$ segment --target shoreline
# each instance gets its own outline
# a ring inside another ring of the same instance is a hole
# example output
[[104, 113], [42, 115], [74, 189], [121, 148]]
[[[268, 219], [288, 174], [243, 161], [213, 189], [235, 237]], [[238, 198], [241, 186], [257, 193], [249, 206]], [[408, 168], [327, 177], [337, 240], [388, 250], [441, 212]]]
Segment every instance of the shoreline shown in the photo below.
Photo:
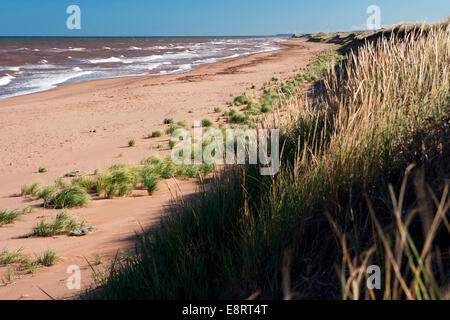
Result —
[[[191, 69], [185, 70], [177, 70], [168, 72], [163, 70], [158, 73], [143, 75], [121, 75], [108, 77], [101, 77], [78, 81], [75, 79], [78, 77], [73, 77], [74, 81], [68, 80], [61, 83], [54, 84], [52, 88], [40, 89], [31, 89], [27, 91], [12, 93], [5, 97], [0, 97], [0, 101], [17, 97], [25, 96], [37, 93], [49, 91], [57, 88], [63, 86], [72, 84], [81, 83], [99, 80], [106, 80], [122, 78], [135, 78], [172, 75], [176, 75], [188, 73], [203, 65], [216, 63], [227, 60], [245, 57], [265, 53], [275, 52], [281, 50], [282, 50], [282, 43], [289, 40], [289, 38], [272, 36], [283, 40], [271, 42], [269, 48], [273, 48], [272, 49], [253, 52], [248, 52], [236, 54], [238, 56], [226, 56], [215, 58], [216, 60], [212, 62], [205, 62], [196, 64], [195, 60], [189, 63], [191, 65]], [[235, 37], [236, 39], [247, 38], [253, 39], [254, 38], [268, 38], [262, 36], [260, 37]], [[203, 37], [206, 39], [221, 39], [221, 37]], [[180, 39], [188, 39], [192, 37], [180, 37]], [[233, 37], [224, 37], [228, 39]], [[92, 73], [92, 71], [84, 71], [87, 72]], [[143, 38], [149, 38], [148, 36]]]
[[[44, 217], [53, 217], [60, 211], [41, 208], [38, 202], [17, 196], [22, 185], [38, 182], [46, 186], [69, 171], [79, 170], [83, 173], [91, 173], [96, 169], [105, 169], [112, 164], [123, 163], [135, 164], [152, 154], [163, 156], [169, 153], [168, 136], [148, 139], [147, 135], [154, 130], [167, 128], [163, 123], [163, 118], [173, 118], [175, 122], [185, 119], [190, 126], [193, 121], [208, 118], [215, 122], [222, 116], [214, 111], [214, 107], [227, 108], [225, 104], [244, 92], [250, 95], [260, 95], [262, 85], [273, 77], [285, 80], [295, 74], [294, 69], [304, 68], [321, 50], [334, 48], [334, 45], [308, 42], [304, 39], [283, 41], [281, 50], [239, 57], [202, 65], [186, 73], [180, 74], [103, 79], [68, 84], [46, 91], [0, 100], [0, 210], [36, 206], [35, 211], [25, 216], [21, 221], [1, 227], [0, 241], [3, 247], [13, 250], [23, 248], [24, 252], [39, 253], [46, 249], [55, 249], [63, 258], [52, 267], [37, 271], [35, 275], [18, 275], [12, 284], [0, 288], [0, 299], [49, 299], [38, 287], [57, 298], [73, 297], [74, 293], [65, 288], [66, 270], [68, 265], [79, 264], [83, 272], [83, 288], [92, 282], [90, 268], [83, 257], [92, 261], [96, 254], [101, 254], [106, 264], [113, 259], [118, 249], [133, 248], [135, 232], [158, 222], [174, 195], [187, 196], [193, 194], [198, 186], [195, 180], [167, 181], [161, 183], [158, 191], [152, 197], [137, 193], [130, 197], [109, 200], [103, 199], [94, 201], [86, 207], [69, 210], [70, 214], [79, 216], [95, 227], [95, 231], [88, 236], [77, 238], [62, 236], [47, 238], [24, 239], [20, 238]], [[131, 148], [127, 146], [128, 139], [136, 139], [136, 146]], [[8, 267], [0, 267], [0, 277], [7, 273]], [[48, 173], [37, 173], [39, 167], [49, 168]]]
[[217, 58], [217, 61], [205, 63], [200, 64], [187, 71], [183, 71], [170, 73], [165, 73], [142, 75], [130, 75], [93, 79], [78, 81], [71, 82], [67, 83], [57, 84], [54, 88], [46, 89], [34, 92], [26, 93], [12, 96], [4, 98], [0, 98], [0, 107], [2, 102], [6, 100], [48, 92], [59, 88], [79, 84], [112, 80], [117, 79], [134, 79], [134, 80], [151, 78], [156, 77], [164, 77], [188, 74], [194, 71], [203, 66], [217, 64], [225, 61], [229, 61], [268, 53], [272, 53], [280, 51], [284, 49], [282, 44], [287, 41], [289, 41], [289, 38], [281, 42], [275, 43], [277, 42], [271, 43], [273, 45], [278, 44], [277, 49], [267, 51], [251, 53], [242, 54], [237, 57], [227, 57]]

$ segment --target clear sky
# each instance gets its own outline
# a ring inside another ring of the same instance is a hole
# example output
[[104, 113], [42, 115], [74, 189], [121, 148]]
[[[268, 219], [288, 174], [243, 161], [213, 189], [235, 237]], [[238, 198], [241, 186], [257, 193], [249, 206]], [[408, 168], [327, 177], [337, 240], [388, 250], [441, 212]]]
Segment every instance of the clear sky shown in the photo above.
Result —
[[[0, 0], [0, 36], [176, 36], [241, 35], [270, 35], [282, 33], [298, 33], [344, 31], [361, 28], [367, 20], [366, 8], [370, 5], [378, 5], [381, 9], [381, 22], [383, 26], [395, 24], [402, 21], [409, 22], [425, 21], [432, 22], [446, 19], [450, 14], [450, 0], [305, 0], [131, 0]], [[66, 8], [73, 3], [81, 8], [81, 30], [68, 30], [66, 26], [67, 17]]]

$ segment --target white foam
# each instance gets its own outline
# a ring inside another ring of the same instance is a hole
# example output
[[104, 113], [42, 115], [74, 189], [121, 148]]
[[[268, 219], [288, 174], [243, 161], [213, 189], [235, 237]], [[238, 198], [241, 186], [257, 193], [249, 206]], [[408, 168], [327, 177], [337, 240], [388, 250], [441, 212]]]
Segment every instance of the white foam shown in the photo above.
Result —
[[7, 74], [6, 76], [2, 77], [0, 77], [0, 86], [5, 86], [9, 84], [14, 78], [15, 80], [15, 77]]
[[142, 50], [142, 48], [134, 46], [131, 46], [127, 49], [130, 50]]
[[115, 57], [111, 57], [109, 58], [105, 58], [95, 59], [87, 60], [89, 63], [94, 64], [111, 63], [123, 63], [123, 60], [120, 58]]

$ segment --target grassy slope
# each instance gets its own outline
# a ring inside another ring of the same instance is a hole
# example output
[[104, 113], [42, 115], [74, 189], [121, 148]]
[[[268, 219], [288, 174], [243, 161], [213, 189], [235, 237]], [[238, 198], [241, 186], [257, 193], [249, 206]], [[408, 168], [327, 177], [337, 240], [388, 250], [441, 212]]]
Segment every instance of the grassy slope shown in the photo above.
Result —
[[[275, 177], [261, 177], [256, 166], [233, 166], [225, 168], [197, 199], [174, 205], [171, 214], [160, 226], [142, 237], [138, 255], [118, 260], [96, 290], [86, 292], [83, 298], [120, 299], [203, 299], [246, 298], [254, 294], [259, 298], [297, 298], [320, 299], [360, 298], [393, 299], [448, 298], [449, 259], [448, 254], [448, 185], [450, 156], [448, 146], [449, 130], [449, 26], [444, 24], [422, 32], [416, 29], [389, 39], [378, 35], [366, 44], [352, 44], [359, 47], [337, 68], [329, 71], [317, 85], [320, 95], [306, 95], [300, 90], [282, 103], [290, 116], [275, 119], [282, 129], [283, 156], [280, 171]], [[382, 290], [368, 291], [365, 286], [365, 267], [371, 264], [380, 265], [383, 275]]]

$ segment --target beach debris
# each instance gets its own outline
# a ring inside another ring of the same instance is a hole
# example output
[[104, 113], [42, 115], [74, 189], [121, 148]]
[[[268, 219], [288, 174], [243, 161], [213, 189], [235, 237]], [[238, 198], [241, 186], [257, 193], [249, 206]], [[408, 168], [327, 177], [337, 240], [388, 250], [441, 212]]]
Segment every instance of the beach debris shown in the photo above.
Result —
[[80, 175], [81, 174], [79, 170], [76, 170], [69, 172], [64, 175], [66, 177], [75, 177]]
[[94, 231], [94, 227], [92, 226], [78, 230], [72, 231], [70, 234], [70, 236], [83, 236]]

